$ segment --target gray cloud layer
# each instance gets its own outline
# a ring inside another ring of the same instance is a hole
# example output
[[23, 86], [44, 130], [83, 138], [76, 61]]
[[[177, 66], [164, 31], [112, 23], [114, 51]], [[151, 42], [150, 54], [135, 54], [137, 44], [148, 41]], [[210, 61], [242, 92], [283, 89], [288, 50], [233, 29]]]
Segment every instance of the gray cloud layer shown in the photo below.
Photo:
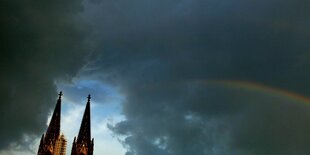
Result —
[[[231, 154], [250, 155], [273, 154], [271, 155], [309, 154], [309, 116], [309, 108], [298, 101], [274, 94], [219, 85], [207, 85], [193, 81], [211, 79], [230, 79], [252, 81], [310, 96], [309, 49], [309, 21], [307, 17], [309, 13], [309, 2], [301, 0], [251, 1], [239, 0], [235, 1], [187, 0], [165, 0], [99, 1], [95, 0], [90, 3], [86, 3], [84, 13], [79, 14], [82, 8], [81, 1], [55, 1], [51, 2], [13, 1], [1, 1], [1, 63], [0, 67], [2, 72], [0, 90], [2, 101], [0, 108], [2, 116], [1, 121], [5, 124], [0, 130], [0, 136], [3, 140], [0, 144], [1, 149], [6, 147], [9, 142], [17, 140], [25, 133], [40, 133], [44, 130], [47, 109], [53, 107], [55, 95], [54, 81], [58, 79], [71, 79], [84, 63], [86, 53], [85, 38], [94, 46], [93, 61], [89, 63], [90, 70], [82, 71], [83, 76], [97, 77], [103, 82], [120, 86], [127, 97], [123, 110], [127, 120], [110, 127], [116, 134], [128, 136], [124, 141], [128, 148], [127, 155], [179, 155], [198, 154], [227, 155]], [[80, 25], [89, 24], [92, 33], [90, 37]]]
[[167, 154], [171, 155], [178, 154], [182, 155], [191, 154], [213, 154], [217, 155], [238, 154], [244, 155], [249, 154], [282, 154], [309, 154], [308, 144], [310, 135], [307, 132], [310, 127], [307, 122], [309, 118], [309, 107], [303, 105], [293, 100], [289, 101], [283, 96], [277, 96], [260, 92], [231, 88], [227, 88], [215, 85], [211, 86], [207, 86], [200, 83], [190, 83], [176, 86], [171, 85], [159, 86], [141, 90], [130, 95], [129, 102], [125, 107], [126, 115], [128, 120], [121, 122], [112, 128], [116, 133], [130, 136], [125, 139], [125, 143], [130, 146], [132, 153], [127, 154]]
[[310, 128], [307, 122], [309, 107], [286, 97], [270, 93], [224, 87], [219, 85], [208, 86], [192, 81], [211, 79], [228, 79], [250, 81], [296, 92], [307, 96], [310, 92], [309, 73], [309, 29], [307, 1], [233, 1], [148, 1], [136, 0], [132, 1], [100, 1], [96, 5], [88, 4], [85, 15], [92, 24], [95, 32], [93, 36], [100, 43], [96, 50], [96, 56], [102, 56], [92, 65], [98, 69], [87, 74], [95, 74], [105, 82], [113, 83], [122, 87], [127, 96], [127, 100], [123, 108], [127, 120], [110, 127], [116, 134], [129, 136], [123, 141], [128, 147], [127, 155], [175, 155], [202, 154], [225, 155], [233, 154], [252, 155], [271, 154], [275, 155], [292, 154], [309, 154], [308, 144], [310, 136], [307, 132]]
[[52, 1], [48, 2], [30, 1], [2, 0], [0, 6], [1, 26], [0, 52], [1, 87], [0, 90], [1, 99], [0, 110], [1, 116], [0, 120], [2, 123], [0, 131], [1, 142], [0, 143], [0, 149], [7, 147], [11, 142], [18, 141], [25, 134], [32, 134], [41, 135], [46, 128], [45, 125], [48, 111], [55, 105], [57, 95], [55, 90], [54, 81], [57, 79], [70, 79], [79, 69], [85, 62], [84, 58], [87, 53], [84, 44], [84, 39], [85, 33], [82, 27], [76, 26], [76, 14], [82, 10], [81, 1]]

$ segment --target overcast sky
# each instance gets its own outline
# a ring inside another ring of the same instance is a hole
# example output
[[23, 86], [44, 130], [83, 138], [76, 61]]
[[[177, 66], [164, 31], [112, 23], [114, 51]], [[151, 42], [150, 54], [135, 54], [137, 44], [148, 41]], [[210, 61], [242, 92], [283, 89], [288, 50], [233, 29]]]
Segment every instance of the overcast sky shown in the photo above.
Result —
[[0, 43], [0, 94], [1, 98], [0, 109], [2, 124], [0, 130], [0, 155], [33, 154], [37, 152], [40, 135], [46, 132], [48, 120], [55, 105], [58, 91], [63, 90], [62, 130], [68, 140], [68, 154], [70, 153], [73, 136], [77, 136], [88, 93], [92, 94], [92, 135], [95, 139], [94, 155], [235, 155], [310, 155], [310, 148], [310, 71], [310, 2], [305, 0], [184, 0], [69, 0], [64, 1], [2, 0], [0, 4], [1, 30]]

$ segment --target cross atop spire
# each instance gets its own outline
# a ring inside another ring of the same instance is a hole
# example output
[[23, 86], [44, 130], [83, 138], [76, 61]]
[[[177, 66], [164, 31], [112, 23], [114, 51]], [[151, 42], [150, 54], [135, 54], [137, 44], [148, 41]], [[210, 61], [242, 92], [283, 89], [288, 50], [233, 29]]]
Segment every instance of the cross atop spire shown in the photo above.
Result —
[[91, 98], [91, 97], [90, 93], [87, 98], [88, 100], [89, 103]]
[[59, 95], [59, 98], [60, 100], [63, 94], [61, 90], [58, 95]]

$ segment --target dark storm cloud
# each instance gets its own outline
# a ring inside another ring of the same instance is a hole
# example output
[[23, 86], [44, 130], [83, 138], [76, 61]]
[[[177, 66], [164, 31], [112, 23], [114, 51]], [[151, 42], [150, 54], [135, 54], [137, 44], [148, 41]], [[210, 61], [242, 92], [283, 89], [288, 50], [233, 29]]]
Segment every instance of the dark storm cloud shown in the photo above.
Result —
[[[132, 2], [117, 1], [111, 2], [103, 0], [99, 7], [89, 6], [88, 16], [90, 21], [96, 21], [93, 25], [96, 39], [101, 40], [97, 53], [102, 54], [104, 68], [117, 67], [117, 71], [121, 72], [136, 79], [136, 72], [140, 77], [149, 76], [141, 79], [165, 79], [161, 77], [174, 79], [180, 76], [191, 79], [196, 78], [202, 79], [207, 78], [225, 78], [247, 80], [256, 80], [263, 83], [275, 85], [279, 87], [294, 89], [305, 94], [309, 91], [299, 89], [310, 85], [308, 81], [309, 75], [304, 72], [304, 68], [309, 68], [308, 55], [308, 47], [309, 33], [306, 15], [309, 12], [305, 8], [306, 2], [299, 1], [293, 2], [276, 1], [272, 2], [258, 1], [248, 2], [244, 1], [232, 2], [223, 1], [219, 2], [209, 1], [171, 1], [167, 2], [161, 1], [141, 1], [137, 0]], [[293, 78], [299, 80], [289, 80]], [[288, 73], [293, 71], [295, 74]]]
[[307, 16], [309, 12], [309, 1], [246, 1], [242, 0], [234, 1], [204, 1], [200, 0], [186, 1], [153, 1], [147, 0], [119, 1], [108, 1], [104, 0], [95, 4], [87, 4], [85, 14], [94, 29], [93, 37], [99, 45], [95, 48], [96, 60], [92, 66], [97, 68], [84, 74], [89, 75], [96, 75], [105, 82], [110, 82], [122, 87], [123, 91], [127, 96], [127, 101], [124, 105], [124, 113], [127, 120], [110, 127], [115, 133], [129, 136], [123, 141], [128, 147], [128, 155], [162, 154], [173, 155], [203, 154], [224, 155], [231, 154], [250, 155], [271, 154], [275, 155], [292, 154], [309, 154], [308, 148], [310, 135], [306, 131], [310, 129], [307, 124], [309, 107], [288, 99], [284, 96], [277, 96], [265, 93], [218, 86], [206, 86], [192, 81], [211, 79], [227, 79], [251, 81], [299, 93], [310, 96], [309, 65], [309, 21]]
[[127, 121], [121, 122], [111, 129], [116, 133], [130, 136], [125, 139], [125, 143], [131, 146], [132, 152], [139, 154], [168, 154], [172, 155], [177, 154], [183, 155], [190, 154], [213, 154], [217, 155], [238, 154], [244, 155], [249, 154], [280, 154], [309, 154], [308, 146], [310, 134], [307, 132], [310, 127], [307, 122], [309, 118], [309, 106], [304, 106], [296, 101], [286, 101], [289, 99], [282, 96], [276, 96], [263, 93], [218, 86], [207, 86], [200, 83], [189, 83], [176, 86], [170, 85], [163, 88], [163, 86], [153, 87], [146, 90], [136, 91], [129, 99], [130, 103], [126, 106]]
[[1, 87], [0, 92], [2, 101], [0, 105], [1, 120], [0, 138], [1, 136], [0, 150], [7, 146], [12, 142], [19, 140], [25, 134], [33, 134], [38, 135], [42, 134], [46, 127], [45, 124], [48, 111], [54, 107], [57, 96], [54, 81], [56, 80], [70, 79], [84, 63], [87, 53], [84, 44], [84, 37], [85, 33], [82, 26], [81, 28], [75, 23], [78, 18], [77, 14], [82, 10], [81, 1], [44, 1], [4, 0], [0, 2], [1, 25], [0, 28], [1, 33], [0, 46], [0, 51]]

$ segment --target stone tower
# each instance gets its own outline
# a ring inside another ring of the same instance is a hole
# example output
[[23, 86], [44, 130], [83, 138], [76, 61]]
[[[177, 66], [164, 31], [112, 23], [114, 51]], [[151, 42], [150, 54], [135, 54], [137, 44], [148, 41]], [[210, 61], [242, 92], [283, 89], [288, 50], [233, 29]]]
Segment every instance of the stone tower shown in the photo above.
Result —
[[66, 149], [66, 142], [67, 142], [63, 134], [60, 133], [60, 129], [61, 109], [61, 102], [62, 92], [59, 93], [59, 97], [58, 99], [49, 125], [47, 131], [45, 135], [44, 134], [42, 135], [38, 151], [38, 155], [65, 155]]
[[90, 118], [90, 101], [91, 97], [92, 96], [88, 95], [88, 99], [84, 113], [80, 128], [77, 139], [76, 136], [73, 141], [71, 155], [93, 155], [93, 153], [94, 139], [91, 140], [91, 131], [90, 127], [91, 123]]

